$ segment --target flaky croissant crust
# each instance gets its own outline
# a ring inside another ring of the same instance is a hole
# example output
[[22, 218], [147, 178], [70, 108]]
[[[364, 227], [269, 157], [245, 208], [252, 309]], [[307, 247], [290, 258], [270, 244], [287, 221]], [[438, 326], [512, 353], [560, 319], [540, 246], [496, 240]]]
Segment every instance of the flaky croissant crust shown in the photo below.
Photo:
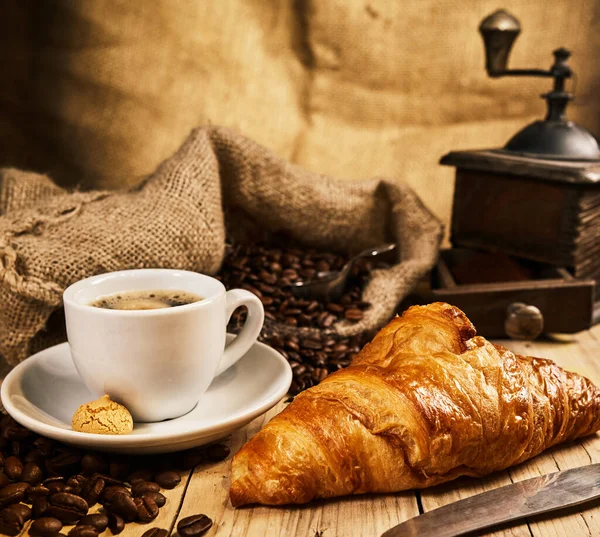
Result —
[[519, 356], [476, 335], [474, 327], [462, 311], [445, 303], [411, 307], [403, 315], [392, 320], [355, 358], [351, 366], [331, 375], [317, 386], [298, 395], [284, 411], [274, 418], [239, 451], [233, 459], [230, 498], [234, 506], [252, 503], [272, 505], [309, 502], [313, 499], [370, 492], [390, 492], [430, 486], [451, 480], [461, 475], [482, 476], [521, 462], [558, 443], [596, 432], [600, 427], [600, 390], [584, 377], [565, 371], [549, 360]]

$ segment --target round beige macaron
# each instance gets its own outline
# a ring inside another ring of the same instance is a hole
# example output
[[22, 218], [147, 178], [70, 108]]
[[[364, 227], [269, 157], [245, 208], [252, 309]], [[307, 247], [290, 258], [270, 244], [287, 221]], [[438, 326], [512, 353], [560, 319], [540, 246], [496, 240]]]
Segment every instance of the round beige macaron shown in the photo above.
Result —
[[99, 399], [81, 405], [74, 414], [72, 420], [72, 429], [75, 431], [96, 434], [122, 435], [131, 433], [133, 429], [133, 420], [129, 411], [122, 405], [110, 399], [109, 395], [105, 395]]

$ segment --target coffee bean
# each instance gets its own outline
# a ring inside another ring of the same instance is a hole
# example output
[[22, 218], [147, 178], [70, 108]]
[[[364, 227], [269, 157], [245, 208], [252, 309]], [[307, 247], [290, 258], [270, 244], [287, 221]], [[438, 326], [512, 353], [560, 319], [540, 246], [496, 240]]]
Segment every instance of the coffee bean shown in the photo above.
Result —
[[82, 490], [84, 486], [87, 481], [86, 477], [80, 474], [75, 475], [70, 477], [66, 482], [67, 487], [71, 492], [75, 494], [80, 495]]
[[274, 300], [272, 297], [266, 296], [262, 296], [264, 297], [260, 297], [261, 303], [262, 301], [263, 306], [269, 306], [273, 304]]
[[74, 523], [87, 514], [89, 508], [86, 500], [74, 494], [63, 492], [58, 492], [50, 495], [48, 499], [49, 505], [46, 513], [50, 516], [57, 518], [64, 523]]
[[123, 493], [129, 496], [132, 496], [131, 490], [124, 486], [117, 485], [113, 485], [105, 488], [101, 500], [104, 502], [111, 499], [112, 496]]
[[329, 263], [325, 260], [321, 260], [316, 263], [316, 269], [320, 272], [329, 272], [331, 271], [331, 267]]
[[49, 457], [53, 452], [55, 446], [55, 442], [49, 438], [43, 437], [38, 437], [33, 443], [39, 451], [44, 457]]
[[13, 483], [7, 485], [0, 490], [0, 507], [4, 507], [11, 504], [18, 503], [24, 500], [27, 493], [30, 487], [27, 483], [19, 482]]
[[21, 481], [28, 483], [33, 486], [37, 485], [41, 482], [43, 478], [43, 474], [42, 470], [38, 464], [33, 462], [28, 462], [23, 468], [21, 475]]
[[154, 476], [154, 472], [149, 469], [141, 469], [133, 472], [127, 477], [127, 481], [132, 485], [138, 481], [152, 481]]
[[5, 508], [0, 511], [0, 533], [11, 536], [18, 535], [22, 529], [25, 521], [18, 511], [14, 510], [11, 508]]
[[18, 458], [14, 456], [9, 456], [11, 457], [6, 458], [4, 466], [4, 472], [10, 480], [15, 481], [19, 481], [23, 470], [23, 465], [22, 461]]
[[161, 508], [165, 505], [166, 501], [166, 497], [162, 494], [159, 492], [147, 492], [149, 493], [145, 493], [142, 497], [148, 497], [153, 500], [158, 507]]
[[132, 487], [131, 491], [134, 497], [138, 497], [148, 492], [160, 492], [160, 487], [157, 483], [146, 481], [142, 481], [134, 484]]
[[112, 534], [116, 535], [120, 533], [124, 530], [125, 523], [122, 517], [115, 513], [111, 511], [107, 512], [108, 520], [108, 526]]
[[274, 274], [265, 270], [262, 270], [258, 275], [261, 280], [265, 283], [270, 285], [274, 285], [277, 281], [277, 276]]
[[118, 492], [111, 494], [108, 498], [104, 500], [104, 505], [108, 510], [117, 514], [122, 517], [126, 521], [134, 521], [137, 517], [137, 507], [133, 499], [129, 494], [122, 492]]
[[79, 469], [82, 458], [80, 454], [66, 449], [65, 451], [46, 461], [45, 465], [49, 475], [54, 476], [65, 476], [74, 473]]
[[204, 534], [212, 525], [212, 521], [207, 515], [202, 514], [187, 517], [179, 521], [177, 525], [178, 532], [181, 537], [194, 537]]
[[120, 486], [124, 487], [126, 483], [122, 480], [117, 479], [105, 474], [95, 474], [91, 477], [99, 477], [103, 479], [107, 487], [110, 486]]
[[0, 474], [0, 488], [2, 488], [7, 485], [10, 484], [11, 480], [4, 474], [4, 471], [1, 471]]
[[12, 441], [17, 440], [15, 441], [25, 440], [32, 437], [34, 433], [28, 429], [18, 424], [17, 422], [13, 421], [3, 430], [2, 436], [6, 439]]
[[265, 294], [271, 295], [276, 292], [275, 291], [275, 287], [260, 282], [256, 285], [260, 291]]
[[204, 452], [197, 448], [188, 450], [182, 453], [180, 461], [180, 466], [182, 470], [190, 470], [199, 464], [204, 460]]
[[307, 370], [307, 366], [306, 365], [297, 363], [297, 367], [293, 367], [293, 371], [295, 374], [295, 375], [299, 377], [300, 376]]
[[326, 307], [328, 311], [338, 314], [344, 313], [345, 309], [342, 305], [335, 303], [328, 303]]
[[287, 348], [293, 351], [298, 352], [300, 349], [299, 345], [294, 341], [292, 340], [287, 340], [285, 344], [286, 348]]
[[49, 505], [47, 496], [42, 496], [32, 499], [32, 509], [33, 517], [37, 519], [45, 515]]
[[107, 459], [103, 455], [95, 453], [90, 453], [83, 456], [81, 462], [81, 469], [84, 475], [89, 475], [105, 473], [109, 471], [109, 464]]
[[103, 493], [105, 488], [105, 483], [104, 479], [98, 476], [89, 478], [86, 482], [82, 487], [81, 496], [87, 501], [88, 505], [95, 505]]
[[321, 382], [323, 380], [328, 376], [328, 372], [327, 369], [323, 368], [318, 368], [313, 371], [313, 380], [317, 383]]
[[302, 345], [305, 349], [318, 350], [322, 349], [322, 345], [319, 341], [310, 339], [304, 339], [302, 343]]
[[285, 320], [285, 324], [292, 326], [297, 326], [298, 322], [298, 320], [294, 317], [286, 317]]
[[159, 508], [156, 504], [151, 498], [147, 496], [133, 498], [137, 509], [137, 516], [138, 520], [144, 523], [147, 523], [153, 520], [158, 516], [159, 512]]
[[298, 277], [298, 273], [293, 269], [285, 269], [282, 273], [282, 277], [286, 278], [289, 280], [296, 280]]
[[214, 462], [222, 461], [228, 457], [230, 453], [230, 448], [223, 444], [212, 444], [207, 446], [205, 451], [207, 459]]
[[169, 533], [168, 530], [159, 528], [157, 526], [146, 531], [142, 536], [143, 537], [168, 537]]
[[66, 483], [63, 481], [53, 481], [55, 482], [50, 482], [46, 485], [49, 490], [51, 494], [60, 492], [64, 492], [67, 487]]
[[356, 308], [352, 308], [345, 311], [345, 318], [350, 321], [358, 321], [362, 319], [364, 314], [363, 314], [362, 310]]
[[22, 518], [25, 523], [33, 517], [33, 513], [31, 508], [23, 503], [17, 503], [19, 504], [14, 504], [6, 508], [6, 510], [12, 510], [19, 514]]
[[74, 527], [69, 531], [68, 536], [71, 537], [98, 537], [98, 531], [93, 526], [89, 525], [79, 525], [79, 524]]
[[94, 514], [89, 514], [81, 518], [77, 524], [78, 526], [87, 525], [91, 526], [99, 533], [105, 531], [108, 526], [109, 521], [107, 515], [102, 513], [96, 513]]
[[42, 483], [42, 485], [46, 486], [46, 487], [54, 483], [64, 483], [65, 481], [64, 477], [60, 476], [55, 476], [45, 479]]
[[110, 477], [116, 479], [121, 480], [125, 480], [130, 471], [130, 465], [128, 462], [120, 460], [112, 460], [109, 465], [109, 473]]
[[173, 489], [181, 482], [181, 478], [178, 472], [172, 471], [165, 471], [157, 474], [155, 479], [157, 484], [164, 489]]
[[39, 485], [32, 487], [28, 490], [27, 497], [30, 501], [38, 497], [42, 497], [47, 496], [50, 494], [50, 490], [46, 487], [42, 485]]
[[63, 525], [59, 519], [52, 517], [43, 517], [34, 521], [29, 528], [29, 534], [33, 537], [48, 537], [53, 534], [58, 532], [62, 529]]
[[331, 314], [327, 314], [320, 325], [324, 328], [329, 328], [337, 318], [333, 315]]
[[11, 445], [10, 452], [11, 455], [19, 458], [23, 457], [25, 449], [23, 441], [19, 441], [15, 440], [16, 441], [11, 441]]

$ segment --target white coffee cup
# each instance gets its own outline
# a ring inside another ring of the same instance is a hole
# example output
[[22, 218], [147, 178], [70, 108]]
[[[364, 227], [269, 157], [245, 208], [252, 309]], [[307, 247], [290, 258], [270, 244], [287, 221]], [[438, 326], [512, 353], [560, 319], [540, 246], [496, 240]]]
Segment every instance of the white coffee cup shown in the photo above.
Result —
[[[183, 415], [193, 408], [214, 379], [238, 361], [256, 341], [265, 319], [261, 301], [252, 293], [239, 289], [226, 291], [222, 283], [210, 276], [181, 270], [159, 269], [139, 269], [114, 272], [91, 277], [80, 281], [67, 288], [63, 294], [68, 338], [73, 360], [78, 372], [88, 389], [98, 396], [106, 394], [127, 407], [136, 421], [158, 421]], [[100, 297], [136, 290], [174, 290], [190, 292], [204, 298], [197, 302], [170, 308], [146, 310], [112, 310], [89, 305]], [[247, 321], [240, 334], [226, 348], [226, 326], [231, 315], [240, 305], [248, 308]]]

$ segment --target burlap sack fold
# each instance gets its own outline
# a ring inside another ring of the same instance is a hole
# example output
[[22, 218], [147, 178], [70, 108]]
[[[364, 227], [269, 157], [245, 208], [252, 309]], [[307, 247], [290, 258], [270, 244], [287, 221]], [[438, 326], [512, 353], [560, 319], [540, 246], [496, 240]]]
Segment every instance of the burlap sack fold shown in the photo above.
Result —
[[387, 270], [375, 271], [364, 291], [363, 299], [373, 304], [358, 324], [339, 323], [333, 329], [344, 336], [379, 327], [391, 317], [397, 304], [436, 261], [443, 227], [408, 187], [382, 178], [351, 184], [312, 173], [290, 164], [259, 145], [231, 131], [213, 127], [194, 130], [181, 148], [137, 188], [122, 192], [101, 191], [66, 193], [44, 176], [11, 169], [0, 170], [0, 353], [14, 365], [38, 348], [50, 315], [61, 307], [62, 291], [70, 284], [84, 277], [115, 270], [149, 267], [178, 268], [216, 274], [224, 257], [226, 231], [234, 239], [284, 232], [307, 246], [351, 253], [393, 238], [399, 245], [399, 263]]

